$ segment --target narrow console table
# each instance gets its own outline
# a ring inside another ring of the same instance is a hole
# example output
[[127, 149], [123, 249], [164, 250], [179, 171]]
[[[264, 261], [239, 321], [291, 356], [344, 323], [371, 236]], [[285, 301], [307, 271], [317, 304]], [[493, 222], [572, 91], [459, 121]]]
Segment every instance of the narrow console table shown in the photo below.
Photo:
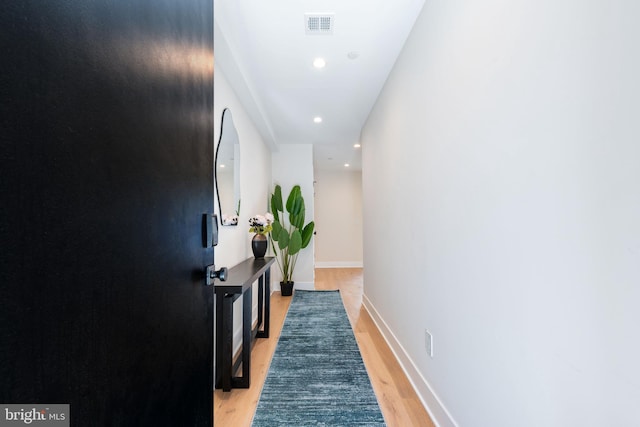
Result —
[[[274, 256], [258, 259], [248, 259], [228, 270], [226, 282], [215, 281], [214, 285], [216, 300], [216, 370], [215, 387], [224, 391], [229, 391], [233, 388], [248, 388], [250, 384], [250, 356], [253, 338], [269, 338], [270, 298], [270, 269], [275, 260]], [[241, 356], [235, 364], [233, 360], [233, 303], [241, 296], [243, 297], [242, 310], [242, 339]], [[252, 329], [252, 291], [253, 283], [258, 280], [258, 316], [256, 328]], [[233, 375], [242, 363], [242, 373], [240, 377]]]

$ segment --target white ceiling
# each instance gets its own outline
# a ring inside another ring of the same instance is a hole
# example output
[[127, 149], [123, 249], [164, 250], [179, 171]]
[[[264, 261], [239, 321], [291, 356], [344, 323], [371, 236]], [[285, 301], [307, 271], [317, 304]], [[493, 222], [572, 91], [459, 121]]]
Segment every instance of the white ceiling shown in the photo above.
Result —
[[[313, 143], [315, 168], [324, 170], [343, 169], [346, 162], [355, 170], [361, 169], [360, 150], [353, 147], [359, 141], [361, 129], [422, 7], [423, 0], [215, 0], [215, 33], [214, 38], [215, 66], [222, 70], [267, 143], [276, 151], [279, 144], [300, 143]], [[333, 35], [306, 35], [305, 13], [333, 14]], [[325, 58], [326, 66], [321, 69], [313, 68], [313, 60], [317, 57]], [[324, 120], [319, 125], [312, 121], [316, 115]], [[354, 60], [347, 56], [352, 52], [358, 56]]]

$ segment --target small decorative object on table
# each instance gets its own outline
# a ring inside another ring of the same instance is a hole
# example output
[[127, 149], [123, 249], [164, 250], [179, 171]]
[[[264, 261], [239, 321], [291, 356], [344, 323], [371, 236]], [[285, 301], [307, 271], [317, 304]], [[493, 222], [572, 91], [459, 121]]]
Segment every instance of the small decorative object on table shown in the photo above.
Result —
[[236, 215], [227, 215], [223, 214], [222, 217], [222, 225], [237, 225], [238, 223], [238, 216]]
[[266, 235], [272, 230], [272, 225], [274, 218], [271, 213], [267, 213], [264, 215], [256, 215], [250, 218], [249, 221], [250, 227], [249, 232], [255, 233], [255, 234], [252, 240], [252, 249], [255, 259], [263, 258], [265, 255], [268, 247]]

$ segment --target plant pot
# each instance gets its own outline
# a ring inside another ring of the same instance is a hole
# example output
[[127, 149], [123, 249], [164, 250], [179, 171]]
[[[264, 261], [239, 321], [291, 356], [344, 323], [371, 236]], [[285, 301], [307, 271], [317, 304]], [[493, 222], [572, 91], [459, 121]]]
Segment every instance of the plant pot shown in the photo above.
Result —
[[268, 245], [266, 236], [261, 234], [255, 234], [252, 240], [252, 251], [256, 260], [264, 257], [266, 253]]
[[290, 282], [280, 282], [281, 294], [283, 296], [291, 296], [293, 292], [294, 282], [292, 281]]

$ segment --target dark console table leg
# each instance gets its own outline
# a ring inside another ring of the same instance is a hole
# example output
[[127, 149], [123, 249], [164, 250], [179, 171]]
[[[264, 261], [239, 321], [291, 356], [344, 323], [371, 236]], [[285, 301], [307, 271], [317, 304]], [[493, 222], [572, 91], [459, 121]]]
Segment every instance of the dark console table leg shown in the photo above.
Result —
[[215, 345], [216, 349], [215, 356], [215, 364], [217, 368], [215, 372], [214, 384], [215, 388], [221, 388], [222, 364], [222, 349], [223, 335], [222, 331], [223, 307], [223, 297], [216, 295], [216, 307], [215, 330], [216, 328]]
[[232, 312], [233, 296], [229, 295], [221, 298], [217, 298], [217, 304], [216, 311], [217, 317], [216, 321], [219, 328], [219, 332], [216, 336], [217, 342], [217, 350], [216, 365], [220, 373], [217, 382], [217, 388], [221, 388], [225, 391], [230, 391], [232, 386], [232, 370], [233, 360], [232, 349], [233, 323]]
[[258, 319], [259, 317], [258, 324], [263, 324], [262, 330], [258, 330], [256, 334], [257, 338], [269, 338], [269, 325], [270, 303], [270, 271], [268, 268], [263, 275], [259, 279], [259, 284]]
[[270, 273], [270, 269], [266, 269], [264, 276], [265, 287], [264, 296], [265, 294], [264, 304], [264, 323], [262, 335], [262, 338], [269, 338], [270, 314], [270, 297], [271, 293], [270, 288], [271, 280]]
[[232, 383], [234, 388], [249, 388], [250, 384], [250, 360], [252, 343], [251, 336], [252, 330], [251, 326], [252, 314], [252, 290], [250, 286], [243, 294], [243, 330], [242, 355], [242, 377], [234, 377]]
[[262, 338], [260, 330], [263, 323], [263, 319], [264, 291], [264, 277], [261, 275], [258, 280], [258, 304], [257, 323], [256, 327], [257, 331], [257, 337]]

